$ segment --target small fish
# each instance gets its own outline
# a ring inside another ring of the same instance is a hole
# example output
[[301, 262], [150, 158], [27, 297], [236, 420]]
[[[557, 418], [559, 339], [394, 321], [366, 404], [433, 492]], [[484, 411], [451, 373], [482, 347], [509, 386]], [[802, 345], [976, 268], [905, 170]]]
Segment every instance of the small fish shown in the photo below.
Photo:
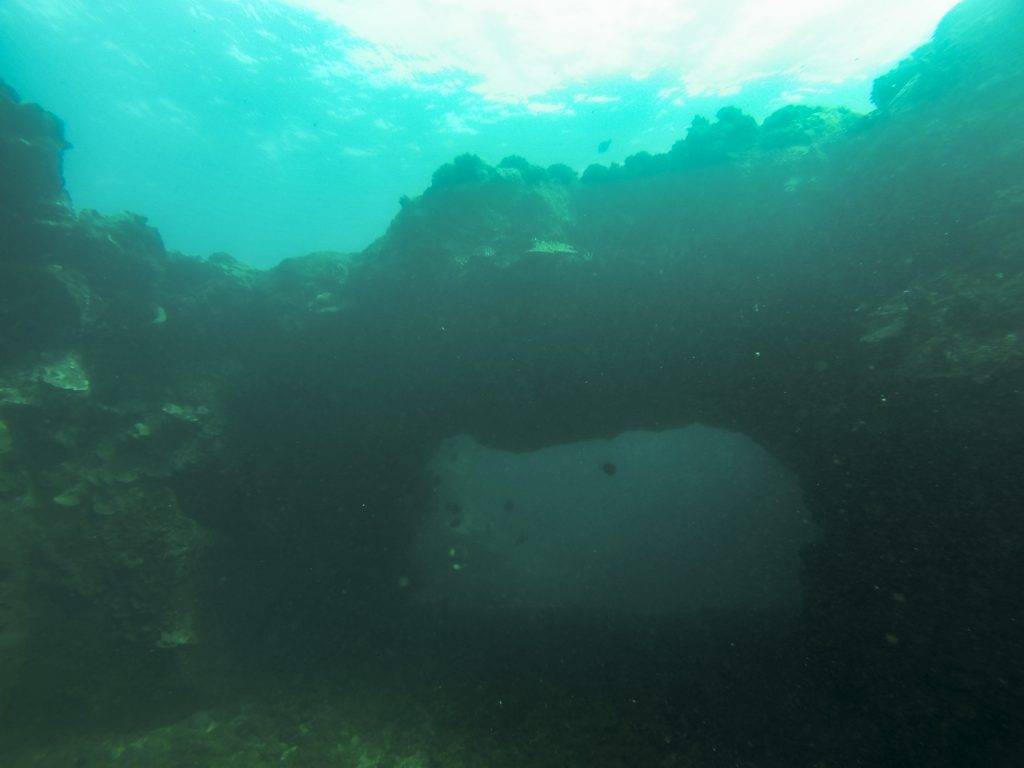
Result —
[[611, 462], [606, 462], [599, 466], [602, 472], [610, 476], [614, 475], [618, 470], [617, 466]]
[[503, 503], [503, 508], [506, 513], [512, 512], [515, 508], [515, 504], [512, 499], [508, 499]]
[[605, 153], [610, 147], [612, 143], [612, 139], [607, 139], [600, 142], [597, 147], [597, 153], [601, 154]]
[[520, 533], [515, 540], [515, 545], [521, 545], [525, 543], [527, 539], [525, 533]]

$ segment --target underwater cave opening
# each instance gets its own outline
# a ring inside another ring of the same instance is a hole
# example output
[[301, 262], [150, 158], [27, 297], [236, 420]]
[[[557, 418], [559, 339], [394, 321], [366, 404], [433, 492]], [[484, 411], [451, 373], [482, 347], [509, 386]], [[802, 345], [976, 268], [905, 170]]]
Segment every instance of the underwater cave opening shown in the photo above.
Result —
[[441, 442], [428, 463], [428, 488], [412, 543], [408, 568], [392, 584], [407, 594], [398, 645], [426, 661], [483, 671], [500, 668], [580, 680], [601, 668], [601, 680], [637, 678], [641, 666], [662, 677], [684, 657], [708, 657], [698, 649], [783, 636], [802, 607], [801, 550], [817, 537], [817, 526], [809, 519], [796, 478], [766, 450], [746, 435], [695, 423], [681, 428], [623, 432], [612, 438], [590, 439], [516, 452], [487, 447], [465, 434]]
[[678, 429], [624, 432], [611, 439], [587, 440], [550, 446], [527, 452], [511, 452], [485, 447], [466, 435], [444, 441], [429, 463], [435, 486], [416, 540], [410, 584], [422, 601], [466, 608], [479, 607], [512, 610], [579, 610], [604, 614], [683, 615], [714, 611], [757, 613], [794, 610], [800, 606], [799, 549], [815, 537], [815, 528], [804, 512], [796, 479], [768, 452], [743, 435], [697, 424]]
[[[745, 435], [699, 424], [672, 429], [624, 432], [612, 438], [587, 439], [516, 452], [487, 447], [464, 434], [440, 442], [432, 452], [416, 451], [420, 463], [400, 462], [401, 483], [390, 464], [386, 482], [369, 483], [339, 509], [333, 482], [308, 483], [308, 474], [265, 479], [303, 492], [289, 497], [278, 487], [258, 495], [263, 499], [289, 499], [293, 512], [272, 516], [288, 529], [250, 527], [245, 538], [223, 537], [231, 545], [211, 559], [220, 571], [209, 574], [209, 604], [223, 611], [220, 621], [237, 653], [253, 653], [301, 670], [350, 661], [361, 647], [370, 655], [420, 660], [423, 665], [485, 668], [573, 659], [578, 670], [594, 665], [631, 669], [639, 643], [653, 658], [652, 636], [667, 648], [787, 632], [802, 606], [801, 550], [817, 537], [794, 475], [764, 448]], [[319, 444], [301, 460], [306, 472], [328, 478], [326, 459]]]

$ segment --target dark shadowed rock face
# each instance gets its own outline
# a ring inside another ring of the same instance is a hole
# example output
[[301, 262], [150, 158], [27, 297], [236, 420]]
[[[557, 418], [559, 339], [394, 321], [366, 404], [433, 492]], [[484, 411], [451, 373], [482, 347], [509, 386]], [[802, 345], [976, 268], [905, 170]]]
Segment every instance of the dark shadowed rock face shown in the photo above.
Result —
[[0, 167], [5, 168], [0, 184], [0, 207], [6, 215], [37, 211], [64, 200], [62, 168], [62, 153], [69, 145], [64, 140], [63, 125], [55, 116], [36, 105], [20, 103], [16, 93], [0, 80]]
[[71, 211], [61, 190], [61, 124], [44, 111], [0, 91], [0, 531], [0, 653], [0, 718], [44, 725], [57, 699], [79, 714], [172, 697], [208, 681], [209, 669], [312, 649], [328, 654], [359, 628], [402, 622], [409, 561], [430, 489], [424, 469], [442, 440], [464, 433], [497, 450], [523, 450], [699, 422], [749, 435], [793, 471], [823, 537], [803, 553], [806, 609], [786, 642], [730, 657], [711, 670], [679, 670], [694, 687], [678, 695], [679, 722], [715, 722], [715, 735], [761, 764], [1010, 765], [1018, 754], [1024, 638], [1022, 548], [1024, 324], [1024, 69], [1019, 56], [991, 57], [993, 47], [1024, 52], [1018, 3], [972, 0], [952, 13], [933, 42], [877, 82], [872, 115], [788, 107], [759, 125], [735, 109], [699, 123], [673, 150], [575, 174], [510, 158], [495, 168], [468, 156], [440, 169], [424, 195], [407, 201], [387, 233], [362, 255], [314, 254], [259, 273], [222, 254], [202, 260], [169, 253], [143, 218]]

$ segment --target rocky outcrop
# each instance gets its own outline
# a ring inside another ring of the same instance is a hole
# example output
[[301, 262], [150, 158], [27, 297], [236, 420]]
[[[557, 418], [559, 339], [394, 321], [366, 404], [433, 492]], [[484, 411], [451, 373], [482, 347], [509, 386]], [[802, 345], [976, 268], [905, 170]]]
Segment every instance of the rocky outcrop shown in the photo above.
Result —
[[[199, 331], [236, 307], [239, 294], [251, 304], [244, 271], [167, 253], [156, 231], [139, 216], [105, 217], [90, 211], [75, 214], [63, 193], [59, 159], [65, 146], [59, 121], [35, 105], [22, 105], [6, 88], [0, 101], [0, 143], [5, 169], [0, 216], [4, 220], [0, 285], [0, 526], [5, 532], [0, 553], [0, 687], [4, 690], [2, 716], [25, 726], [61, 700], [79, 701], [79, 711], [101, 710], [130, 695], [150, 695], [193, 661], [202, 632], [198, 598], [202, 558], [215, 536], [182, 507], [176, 482], [220, 453], [225, 421], [217, 407], [239, 362], [220, 358], [221, 349]], [[236, 316], [230, 323], [245, 324], [246, 316]]]

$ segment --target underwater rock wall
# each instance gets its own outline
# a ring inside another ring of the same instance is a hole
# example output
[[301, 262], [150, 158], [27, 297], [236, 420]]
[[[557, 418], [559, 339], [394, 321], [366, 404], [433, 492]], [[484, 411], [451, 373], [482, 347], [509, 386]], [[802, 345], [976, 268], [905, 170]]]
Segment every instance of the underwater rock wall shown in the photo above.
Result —
[[865, 118], [833, 110], [786, 108], [760, 125], [733, 109], [701, 122], [672, 151], [577, 175], [562, 166], [540, 169], [517, 157], [492, 167], [468, 155], [439, 170], [425, 194], [407, 201], [386, 234], [362, 255], [319, 253], [259, 273], [222, 254], [202, 260], [166, 252], [157, 233], [139, 217], [73, 211], [60, 185], [61, 124], [46, 112], [0, 92], [0, 155], [6, 172], [0, 190], [0, 528], [11, 533], [0, 541], [0, 688], [20, 704], [0, 717], [43, 718], [55, 699], [85, 714], [159, 690], [170, 696], [201, 682], [197, 671], [269, 640], [282, 646], [353, 627], [402, 600], [393, 587], [412, 554], [427, 461], [442, 440], [464, 432], [497, 449], [522, 449], [700, 422], [747, 434], [794, 471], [824, 536], [805, 556], [809, 604], [793, 648], [805, 660], [797, 686], [838, 723], [806, 738], [843, 741], [844, 722], [862, 725], [865, 756], [886, 750], [920, 763], [955, 764], [958, 749], [1002, 755], [1021, 710], [1022, 581], [1022, 435], [1024, 244], [1024, 62], [986, 54], [995, 35], [1003, 50], [1024, 51], [1020, 7], [1009, 0], [970, 0], [952, 14], [932, 42], [876, 85], [877, 110]]
[[[0, 146], [5, 166], [3, 197], [3, 257], [0, 261], [0, 527], [5, 531], [0, 551], [0, 715], [26, 725], [60, 705], [71, 720], [141, 696], [175, 695], [185, 677], [182, 670], [195, 662], [201, 634], [198, 595], [202, 557], [214, 539], [192, 507], [184, 512], [177, 487], [187, 475], [220, 453], [225, 420], [218, 406], [242, 362], [222, 353], [241, 338], [250, 319], [236, 303], [240, 294], [252, 305], [246, 272], [229, 259], [203, 262], [166, 253], [158, 234], [138, 216], [103, 217], [90, 210], [75, 214], [61, 188], [60, 159], [64, 144], [60, 122], [34, 105], [22, 105], [6, 87], [0, 99]], [[219, 327], [223, 335], [210, 338], [207, 327]]]

